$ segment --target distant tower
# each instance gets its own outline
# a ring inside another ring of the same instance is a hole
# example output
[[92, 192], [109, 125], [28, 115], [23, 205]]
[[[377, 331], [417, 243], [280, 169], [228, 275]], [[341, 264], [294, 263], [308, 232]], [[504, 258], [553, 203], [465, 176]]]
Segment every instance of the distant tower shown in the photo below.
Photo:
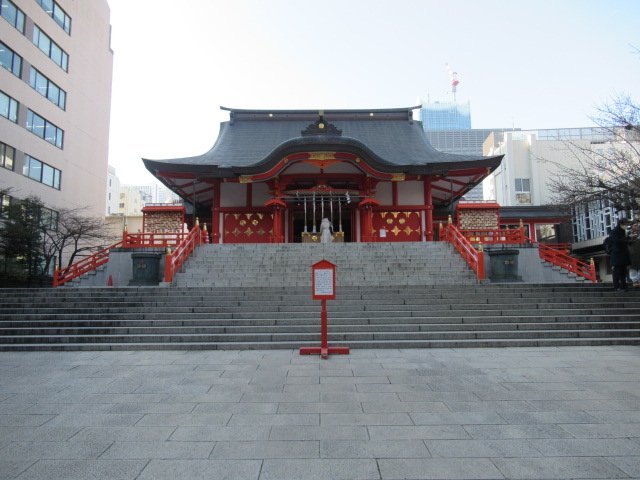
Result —
[[452, 69], [450, 65], [446, 62], [445, 65], [449, 74], [451, 87], [451, 92], [453, 97], [453, 101], [455, 104], [456, 100], [456, 97], [457, 87], [460, 82], [457, 78], [458, 73]]

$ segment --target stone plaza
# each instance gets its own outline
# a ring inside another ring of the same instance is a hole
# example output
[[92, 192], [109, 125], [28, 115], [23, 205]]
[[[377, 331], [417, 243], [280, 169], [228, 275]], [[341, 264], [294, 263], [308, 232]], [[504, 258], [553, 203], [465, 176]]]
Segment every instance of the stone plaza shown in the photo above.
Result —
[[322, 360], [316, 356], [300, 356], [297, 350], [62, 352], [0, 352], [0, 479], [258, 479], [461, 479], [640, 478], [640, 348], [635, 346], [478, 349], [363, 349]]

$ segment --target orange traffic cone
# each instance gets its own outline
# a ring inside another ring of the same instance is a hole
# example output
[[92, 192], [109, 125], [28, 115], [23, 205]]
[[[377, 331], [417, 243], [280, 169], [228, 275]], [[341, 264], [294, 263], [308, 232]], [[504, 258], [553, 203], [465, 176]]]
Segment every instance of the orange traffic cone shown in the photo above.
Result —
[[112, 275], [109, 275], [107, 281], [107, 285], [108, 287], [112, 287], [113, 286], [113, 282]]

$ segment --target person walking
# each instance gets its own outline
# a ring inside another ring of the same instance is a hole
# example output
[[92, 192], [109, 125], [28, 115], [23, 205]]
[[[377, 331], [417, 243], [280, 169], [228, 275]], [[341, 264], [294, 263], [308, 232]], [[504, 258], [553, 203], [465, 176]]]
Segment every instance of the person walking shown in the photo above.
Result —
[[610, 233], [606, 241], [607, 250], [610, 256], [610, 264], [612, 269], [613, 285], [615, 290], [627, 290], [627, 269], [630, 264], [629, 239], [627, 238], [625, 229], [630, 222], [625, 219], [620, 219], [618, 224]]

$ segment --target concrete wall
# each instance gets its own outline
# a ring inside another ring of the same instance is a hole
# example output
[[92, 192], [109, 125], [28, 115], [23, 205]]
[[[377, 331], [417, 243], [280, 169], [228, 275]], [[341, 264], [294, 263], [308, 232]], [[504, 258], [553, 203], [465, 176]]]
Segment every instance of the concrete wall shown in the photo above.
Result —
[[[162, 249], [138, 249], [136, 250], [120, 250], [111, 252], [109, 258], [109, 262], [95, 272], [90, 272], [80, 278], [66, 284], [64, 286], [81, 287], [102, 287], [107, 286], [109, 275], [112, 279], [112, 285], [115, 287], [124, 287], [128, 286], [133, 277], [132, 253], [138, 253], [145, 251], [163, 253]], [[164, 266], [165, 256], [163, 255], [160, 259], [158, 282], [162, 282], [164, 275]]]

